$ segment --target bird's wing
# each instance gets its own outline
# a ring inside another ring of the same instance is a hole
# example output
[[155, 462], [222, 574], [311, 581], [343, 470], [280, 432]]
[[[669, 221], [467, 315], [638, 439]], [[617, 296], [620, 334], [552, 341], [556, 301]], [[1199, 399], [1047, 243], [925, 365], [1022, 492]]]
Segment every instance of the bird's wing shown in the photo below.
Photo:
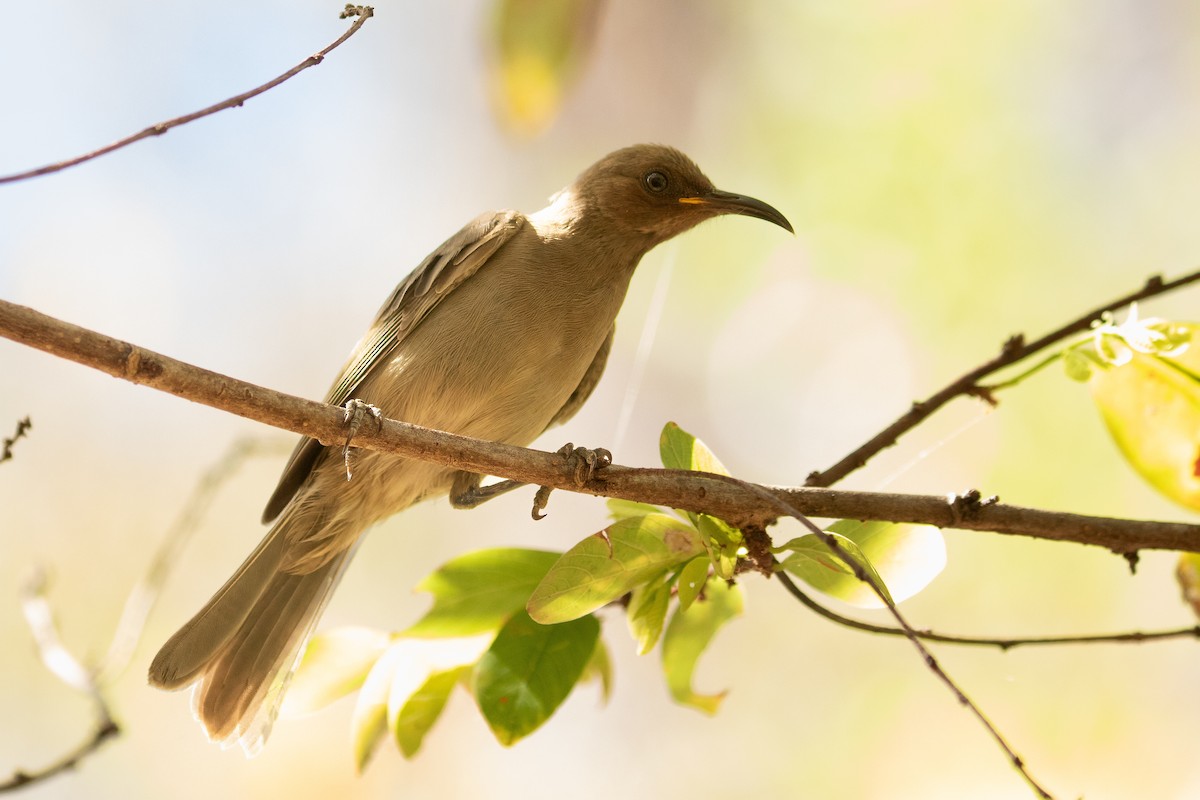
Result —
[[615, 331], [615, 324], [602, 344], [577, 387], [562, 407], [547, 426], [547, 430], [551, 427], [564, 423], [576, 414], [592, 393], [598, 383], [604, 371], [613, 342]]
[[[428, 256], [396, 289], [380, 310], [375, 320], [353, 352], [326, 397], [326, 403], [341, 405], [352, 398], [363, 381], [378, 365], [386, 363], [399, 344], [442, 299], [483, 266], [495, 252], [525, 224], [525, 217], [514, 210], [483, 214], [473, 220]], [[297, 445], [263, 514], [264, 524], [276, 518], [307, 479], [325, 448], [316, 440], [305, 437]]]

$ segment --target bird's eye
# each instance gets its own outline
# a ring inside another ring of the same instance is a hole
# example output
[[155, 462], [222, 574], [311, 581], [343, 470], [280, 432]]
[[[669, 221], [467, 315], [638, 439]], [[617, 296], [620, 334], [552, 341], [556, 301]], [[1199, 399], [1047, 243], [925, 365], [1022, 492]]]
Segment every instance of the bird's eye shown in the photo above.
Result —
[[668, 183], [668, 179], [665, 174], [659, 171], [651, 171], [644, 176], [643, 182], [648, 191], [655, 193], [660, 193], [666, 190]]

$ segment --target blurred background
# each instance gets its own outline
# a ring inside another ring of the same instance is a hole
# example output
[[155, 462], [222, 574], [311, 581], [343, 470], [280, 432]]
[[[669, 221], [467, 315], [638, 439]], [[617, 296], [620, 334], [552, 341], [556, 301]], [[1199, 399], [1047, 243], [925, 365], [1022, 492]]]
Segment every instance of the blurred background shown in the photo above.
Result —
[[[670, 419], [702, 437], [741, 478], [789, 485], [830, 464], [932, 390], [995, 353], [1010, 333], [1039, 334], [1162, 273], [1175, 276], [1200, 262], [1200, 6], [1186, 0], [884, 0], [868, 3], [611, 0], [594, 11], [577, 7], [572, 49], [550, 22], [534, 29], [570, 80], [513, 55], [514, 35], [497, 2], [390, 3], [322, 64], [248, 104], [59, 174], [0, 188], [0, 297], [223, 373], [318, 399], [387, 293], [425, 254], [483, 209], [533, 209], [603, 153], [639, 141], [669, 142], [691, 154], [719, 186], [768, 200], [792, 219], [797, 237], [742, 218], [719, 219], [649, 254], [631, 286], [606, 379], [582, 414], [539, 444], [608, 446], [622, 465], [657, 465], [657, 432]], [[621, 618], [605, 620], [617, 681], [607, 708], [593, 685], [577, 691], [543, 730], [508, 751], [496, 744], [465, 694], [457, 694], [413, 763], [385, 744], [363, 777], [353, 774], [349, 701], [278, 726], [257, 760], [207, 745], [182, 696], [150, 691], [143, 676], [154, 651], [220, 584], [262, 535], [258, 521], [292, 437], [0, 340], [0, 435], [29, 414], [35, 427], [0, 474], [0, 773], [42, 765], [88, 734], [91, 708], [41, 666], [17, 607], [17, 588], [35, 563], [51, 571], [51, 596], [67, 643], [83, 655], [104, 652], [123, 601], [201, 475], [241, 435], [273, 437], [282, 451], [239, 470], [185, 552], [111, 701], [126, 732], [74, 772], [26, 791], [24, 797], [622, 797], [1011, 798], [1028, 792], [992, 742], [903, 642], [841, 629], [797, 606], [777, 585], [747, 577], [747, 615], [725, 629], [699, 667], [698, 689], [731, 691], [715, 719], [669, 703], [656, 656], [636, 657]], [[4, 11], [5, 46], [0, 49], [0, 175], [68, 157], [261, 84], [340, 35], [339, 4], [250, 0], [160, 4], [66, 1]], [[939, 657], [1059, 797], [1199, 797], [1197, 643], [989, 651], [936, 648]], [[1052, 369], [1004, 396], [998, 410], [961, 400], [844, 485], [937, 494], [975, 487], [1015, 504], [1096, 514], [1189, 520], [1132, 475], [1109, 440], [1084, 388]], [[1132, 578], [1124, 560], [1093, 549], [951, 530], [948, 569], [905, 608], [914, 625], [979, 635], [1065, 634], [1189, 625], [1166, 554], [1146, 553]], [[402, 629], [428, 606], [410, 587], [442, 561], [472, 549], [511, 545], [564, 549], [605, 522], [602, 501], [555, 492], [546, 521], [532, 523], [526, 491], [465, 514], [431, 502], [380, 525], [360, 552], [323, 622]], [[1196, 289], [1152, 302], [1142, 314], [1196, 320]]]

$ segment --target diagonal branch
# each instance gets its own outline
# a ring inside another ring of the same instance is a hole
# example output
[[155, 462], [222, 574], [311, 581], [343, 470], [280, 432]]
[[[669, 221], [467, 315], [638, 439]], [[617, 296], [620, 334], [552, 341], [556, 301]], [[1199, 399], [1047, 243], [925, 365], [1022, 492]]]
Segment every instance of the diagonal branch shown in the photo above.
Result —
[[1005, 342], [999, 355], [975, 368], [924, 400], [913, 403], [910, 409], [864, 444], [824, 471], [810, 473], [805, 482], [806, 487], [830, 487], [863, 466], [879, 452], [896, 444], [898, 439], [952, 400], [960, 396], [975, 396], [995, 404], [990, 391], [981, 383], [984, 378], [1021, 361], [1074, 334], [1087, 331], [1093, 322], [1107, 312], [1113, 312], [1127, 305], [1200, 281], [1200, 270], [1166, 282], [1158, 275], [1150, 277], [1142, 288], [1090, 311], [1034, 341], [1027, 343], [1023, 335], [1017, 334]]
[[352, 36], [373, 14], [373, 7], [347, 4], [339, 17], [343, 19], [358, 17], [345, 33], [331, 44], [281, 75], [260, 86], [195, 112], [152, 125], [136, 133], [93, 151], [76, 157], [25, 171], [0, 177], [0, 184], [11, 183], [53, 173], [91, 160], [127, 146], [143, 139], [162, 135], [171, 129], [229, 108], [240, 107], [247, 101], [279, 85], [304, 70], [321, 63], [327, 55]]
[[[498, 476], [542, 486], [614, 497], [712, 514], [739, 526], [764, 526], [779, 515], [754, 492], [707, 474], [685, 471], [607, 466], [581, 486], [558, 454], [454, 435], [388, 419], [377, 429], [368, 425], [355, 436], [354, 446], [389, 452], [476, 473]], [[345, 414], [341, 408], [288, 395], [212, 372], [50, 317], [33, 310], [0, 300], [0, 335], [117, 377], [329, 443], [342, 443], [345, 438]], [[765, 488], [807, 516], [912, 522], [972, 530], [990, 531], [1101, 546], [1126, 555], [1143, 549], [1200, 550], [1200, 525], [1126, 520], [1042, 511], [964, 497], [919, 496], [811, 488]]]

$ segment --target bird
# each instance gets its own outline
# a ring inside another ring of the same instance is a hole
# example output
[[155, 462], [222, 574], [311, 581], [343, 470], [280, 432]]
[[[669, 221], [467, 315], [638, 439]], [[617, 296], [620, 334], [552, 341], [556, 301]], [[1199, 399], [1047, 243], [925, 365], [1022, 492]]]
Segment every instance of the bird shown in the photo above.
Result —
[[[325, 400], [338, 406], [356, 400], [391, 418], [472, 437], [524, 446], [577, 412], [597, 385], [611, 350], [617, 316], [636, 265], [649, 250], [704, 221], [722, 215], [741, 215], [767, 221], [792, 232], [792, 225], [776, 208], [751, 197], [717, 189], [689, 156], [667, 145], [639, 144], [614, 151], [587, 168], [537, 212], [496, 211], [477, 216], [423, 260], [391, 294], [341, 370]], [[483, 476], [377, 451], [358, 451], [350, 481], [340, 448], [301, 438], [262, 514], [264, 523], [275, 522], [261, 542], [212, 598], [162, 646], [149, 667], [149, 684], [169, 691], [193, 686], [192, 709], [211, 740], [255, 754], [262, 748], [309, 636], [368, 528], [421, 500], [448, 494], [452, 505], [469, 508], [517, 484], [511, 481], [482, 485]]]

